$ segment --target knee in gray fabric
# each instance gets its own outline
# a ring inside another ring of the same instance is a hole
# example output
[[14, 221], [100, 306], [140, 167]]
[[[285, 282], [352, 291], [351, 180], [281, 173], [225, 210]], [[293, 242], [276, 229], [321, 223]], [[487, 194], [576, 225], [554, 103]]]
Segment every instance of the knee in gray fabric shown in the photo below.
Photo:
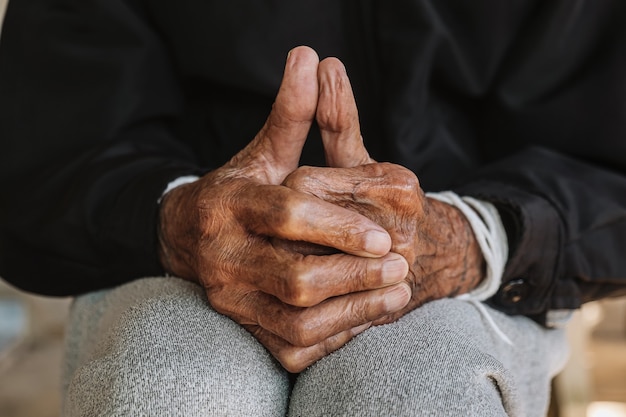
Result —
[[79, 300], [72, 315], [94, 316], [88, 322], [77, 320], [73, 343], [70, 348], [81, 351], [66, 391], [66, 415], [104, 415], [109, 416], [146, 415], [195, 416], [218, 415], [283, 416], [286, 410], [289, 384], [287, 375], [256, 340], [236, 323], [212, 310], [206, 303], [200, 289], [178, 280], [173, 281], [137, 283], [114, 290], [103, 297]]
[[404, 416], [425, 415], [448, 416], [492, 416], [525, 415], [517, 398], [516, 383], [508, 365], [513, 355], [507, 356], [506, 348], [498, 345], [482, 322], [481, 317], [471, 306], [452, 300], [441, 300], [394, 323], [369, 329], [338, 351], [315, 364], [300, 376], [292, 394], [290, 409], [292, 416], [354, 415], [365, 416], [385, 415]]

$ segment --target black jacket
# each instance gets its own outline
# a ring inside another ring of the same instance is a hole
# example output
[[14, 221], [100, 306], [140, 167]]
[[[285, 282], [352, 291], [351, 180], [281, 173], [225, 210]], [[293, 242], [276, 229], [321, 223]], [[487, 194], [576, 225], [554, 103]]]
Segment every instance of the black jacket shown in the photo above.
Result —
[[[0, 46], [0, 276], [26, 290], [55, 295], [75, 294], [161, 273], [155, 249], [156, 202], [169, 181], [183, 174], [201, 174], [220, 165], [249, 142], [266, 118], [280, 81], [287, 50], [302, 43], [314, 47], [321, 56], [337, 56], [346, 64], [357, 98], [366, 144], [374, 159], [399, 163], [415, 171], [426, 191], [449, 189], [495, 202], [504, 217], [512, 248], [501, 291], [491, 302], [502, 310], [541, 318], [548, 309], [575, 308], [587, 300], [626, 292], [626, 2], [620, 0], [476, 0], [412, 0], [224, 1], [200, 0], [14, 0], [9, 3]], [[302, 163], [323, 165], [319, 136], [314, 132], [307, 143]]]

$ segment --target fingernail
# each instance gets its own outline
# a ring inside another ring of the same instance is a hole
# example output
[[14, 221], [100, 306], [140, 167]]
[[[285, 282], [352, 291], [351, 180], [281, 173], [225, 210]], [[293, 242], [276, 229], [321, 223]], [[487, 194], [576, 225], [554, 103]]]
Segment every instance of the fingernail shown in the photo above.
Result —
[[387, 312], [391, 313], [399, 310], [406, 306], [409, 301], [411, 296], [409, 286], [404, 284], [401, 284], [396, 286], [385, 294], [385, 304]]
[[365, 250], [370, 253], [376, 255], [384, 255], [390, 250], [391, 246], [391, 240], [388, 234], [384, 232], [374, 230], [367, 233], [365, 240]]
[[383, 283], [388, 284], [394, 283], [399, 281], [405, 278], [408, 272], [408, 265], [404, 258], [398, 255], [398, 256], [392, 258], [385, 261], [382, 267], [382, 271], [381, 271]]
[[352, 328], [352, 334], [356, 336], [357, 335], [361, 333], [371, 327], [372, 322], [369, 322], [362, 325]]

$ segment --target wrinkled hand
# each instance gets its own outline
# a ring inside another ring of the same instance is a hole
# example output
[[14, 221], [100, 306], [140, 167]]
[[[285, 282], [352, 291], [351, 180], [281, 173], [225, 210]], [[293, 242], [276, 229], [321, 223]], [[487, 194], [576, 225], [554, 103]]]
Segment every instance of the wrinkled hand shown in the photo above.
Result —
[[375, 324], [392, 321], [430, 300], [453, 296], [470, 291], [480, 282], [484, 274], [484, 259], [465, 216], [454, 207], [425, 197], [417, 178], [411, 171], [398, 165], [374, 162], [363, 145], [355, 102], [345, 69], [339, 60], [330, 58], [320, 62], [320, 94], [317, 112], [317, 121], [320, 127], [328, 165], [332, 168], [301, 167], [287, 178], [284, 184], [292, 189], [308, 193], [326, 201], [362, 214], [381, 226], [388, 232], [392, 240], [392, 252], [401, 254], [409, 262], [409, 272], [406, 279], [412, 289], [412, 300], [400, 311], [378, 320]]
[[[159, 230], [161, 263], [170, 273], [199, 283], [205, 287], [209, 302], [214, 308], [247, 328], [289, 371], [297, 372], [344, 344], [375, 321], [402, 309], [410, 299], [410, 290], [404, 281], [409, 266], [401, 255], [390, 253], [391, 241], [389, 235], [381, 226], [354, 211], [323, 201], [312, 195], [279, 185], [297, 167], [301, 150], [314, 117], [318, 100], [317, 55], [309, 48], [300, 47], [292, 51], [287, 61], [283, 81], [271, 113], [265, 125], [250, 144], [225, 165], [194, 183], [178, 187], [166, 195], [161, 205]], [[305, 242], [337, 249], [338, 253], [324, 256], [304, 255], [294, 250], [298, 245], [284, 242]]]

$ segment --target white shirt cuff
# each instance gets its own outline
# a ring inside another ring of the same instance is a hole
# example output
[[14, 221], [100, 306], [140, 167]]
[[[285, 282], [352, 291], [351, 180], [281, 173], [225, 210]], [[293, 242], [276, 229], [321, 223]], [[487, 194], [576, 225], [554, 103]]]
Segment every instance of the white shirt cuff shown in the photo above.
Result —
[[505, 265], [508, 259], [508, 239], [498, 211], [493, 204], [470, 197], [459, 197], [456, 193], [449, 191], [434, 193], [426, 193], [427, 197], [435, 199], [451, 205], [459, 209], [466, 217], [472, 229], [483, 254], [486, 264], [486, 276], [476, 288], [467, 294], [463, 294], [457, 298], [483, 301], [493, 296], [498, 290], [500, 286]]
[[161, 201], [166, 194], [176, 188], [185, 184], [191, 183], [197, 181], [200, 177], [193, 175], [186, 176], [181, 176], [170, 182], [168, 184], [166, 188], [161, 195], [157, 202], [160, 204]]

